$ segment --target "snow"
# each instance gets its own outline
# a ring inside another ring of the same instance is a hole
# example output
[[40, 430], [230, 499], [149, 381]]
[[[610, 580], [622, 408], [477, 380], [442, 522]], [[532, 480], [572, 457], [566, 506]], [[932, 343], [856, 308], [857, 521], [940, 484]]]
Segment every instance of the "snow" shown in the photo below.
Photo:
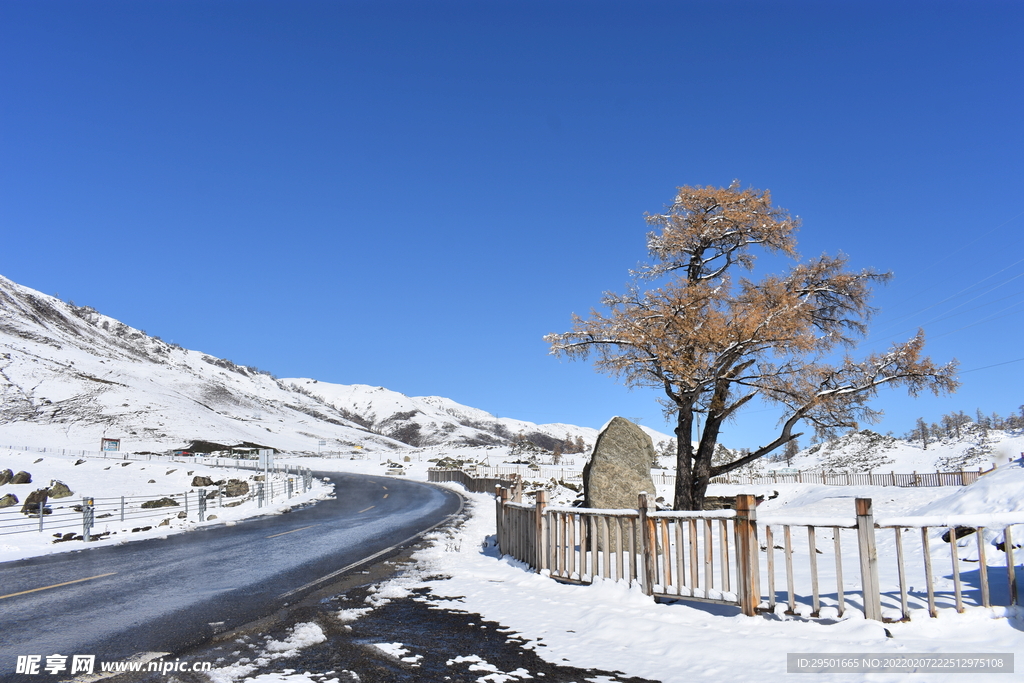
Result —
[[981, 477], [976, 483], [970, 486], [951, 489], [947, 495], [938, 498], [914, 510], [913, 514], [918, 515], [942, 514], [979, 515], [1000, 512], [1024, 512], [1024, 492], [1021, 485], [1021, 473], [1024, 469], [1024, 459], [1019, 459], [1001, 466], [994, 471]]
[[505, 683], [509, 681], [516, 681], [535, 678], [526, 669], [520, 668], [510, 672], [503, 672], [496, 666], [476, 655], [454, 657], [445, 663], [450, 666], [459, 663], [471, 663], [467, 670], [475, 672], [489, 672], [476, 680], [479, 682]]
[[[279, 641], [267, 638], [259, 655], [254, 658], [242, 658], [234, 664], [214, 669], [208, 673], [213, 683], [232, 683], [255, 672], [259, 667], [264, 667], [273, 661], [294, 657], [301, 649], [324, 642], [326, 637], [320, 626], [314, 623], [301, 623], [294, 626], [286, 639]], [[292, 676], [294, 669], [274, 675], [286, 676], [281, 678], [259, 676], [247, 679], [264, 683], [283, 681], [290, 683], [304, 683], [310, 679], [308, 674], [297, 678]]]
[[374, 647], [388, 655], [403, 662], [415, 665], [424, 656], [420, 655], [409, 656], [409, 651], [400, 643], [373, 643]]

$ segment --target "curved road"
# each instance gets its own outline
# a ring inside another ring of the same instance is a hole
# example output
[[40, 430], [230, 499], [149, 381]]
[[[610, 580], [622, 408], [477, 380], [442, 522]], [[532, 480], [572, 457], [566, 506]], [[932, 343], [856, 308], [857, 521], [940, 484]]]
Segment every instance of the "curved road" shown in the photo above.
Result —
[[[459, 511], [462, 499], [452, 491], [416, 482], [383, 477], [320, 472], [335, 484], [335, 498], [286, 514], [241, 521], [233, 526], [218, 526], [158, 539], [0, 564], [0, 680], [19, 680], [14, 674], [17, 655], [46, 655], [96, 655], [96, 662], [122, 660], [142, 652], [173, 653], [205, 641], [217, 633], [247, 623], [301, 597], [344, 568], [408, 540]], [[42, 677], [57, 680], [43, 671]]]

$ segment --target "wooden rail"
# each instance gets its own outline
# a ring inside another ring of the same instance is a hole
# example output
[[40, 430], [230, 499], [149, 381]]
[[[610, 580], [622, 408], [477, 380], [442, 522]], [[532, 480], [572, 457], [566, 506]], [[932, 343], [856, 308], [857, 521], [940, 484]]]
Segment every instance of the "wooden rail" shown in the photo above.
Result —
[[639, 584], [648, 595], [660, 598], [693, 600], [737, 605], [752, 616], [758, 604], [757, 549], [753, 496], [741, 496], [738, 509], [697, 512], [651, 512], [646, 494], [641, 494], [637, 509], [609, 510], [578, 508], [548, 507], [545, 491], [537, 492], [535, 506], [513, 500], [513, 493], [503, 488], [497, 495], [498, 544], [502, 553], [516, 558], [536, 570], [564, 582], [589, 584], [600, 579]]
[[730, 474], [712, 478], [710, 483], [745, 484], [789, 483], [808, 483], [835, 486], [856, 486], [867, 485], [871, 486], [918, 487], [963, 486], [969, 485], [988, 472], [980, 468], [976, 471], [970, 470], [901, 473], [891, 472], [886, 473], [876, 472], [859, 473], [839, 472], [803, 471], [784, 473], [773, 472], [757, 477], [747, 477]]
[[[908, 620], [915, 608], [937, 617], [939, 606], [962, 610], [968, 605], [1019, 605], [1012, 526], [1024, 524], [1024, 512], [970, 517], [874, 519], [871, 499], [856, 499], [854, 516], [824, 519], [772, 517], [757, 518], [753, 496], [738, 496], [735, 510], [684, 512], [657, 512], [650, 510], [646, 494], [641, 494], [637, 509], [607, 510], [548, 506], [545, 491], [537, 492], [535, 505], [522, 504], [521, 493], [501, 489], [496, 500], [499, 550], [560, 581], [587, 584], [603, 579], [639, 585], [654, 598], [703, 601], [740, 606], [744, 614], [783, 611], [815, 618], [838, 618], [853, 605], [870, 619], [882, 621]], [[988, 564], [990, 545], [1005, 552], [1005, 592], [993, 589], [992, 573], [1001, 574], [1004, 568]], [[907, 548], [907, 530], [918, 530], [916, 547]], [[976, 557], [964, 557], [967, 544], [975, 546]], [[942, 562], [950, 571], [936, 575], [936, 562]], [[970, 572], [972, 584], [966, 585], [962, 573]], [[921, 557], [919, 567], [907, 559]]]
[[457, 482], [466, 487], [468, 491], [475, 493], [494, 493], [497, 487], [513, 487], [518, 486], [521, 493], [522, 479], [516, 475], [495, 477], [477, 476], [459, 469], [441, 468], [429, 468], [428, 473], [428, 481], [436, 483], [443, 482]]
[[[710, 483], [723, 484], [755, 484], [808, 483], [835, 486], [854, 486], [869, 485], [874, 486], [917, 487], [964, 486], [971, 484], [988, 471], [980, 469], [970, 470], [901, 473], [891, 472], [869, 472], [865, 473], [825, 472], [813, 470], [782, 473], [772, 472], [756, 477], [747, 477], [732, 473], [712, 478]], [[497, 467], [479, 466], [480, 472], [493, 476], [518, 476], [539, 479], [556, 479], [561, 481], [582, 482], [582, 469], [545, 466], [534, 468], [527, 466], [505, 466]], [[674, 486], [675, 475], [664, 471], [655, 470], [651, 472], [653, 484], [663, 486]]]

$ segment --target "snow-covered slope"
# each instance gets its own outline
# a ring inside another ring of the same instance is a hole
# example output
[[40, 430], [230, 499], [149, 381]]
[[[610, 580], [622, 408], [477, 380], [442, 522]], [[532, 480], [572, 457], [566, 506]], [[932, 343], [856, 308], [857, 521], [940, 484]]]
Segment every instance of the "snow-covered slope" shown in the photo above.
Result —
[[[538, 424], [507, 418], [499, 418], [485, 411], [460, 404], [452, 400], [438, 396], [412, 397], [380, 387], [332, 384], [307, 378], [283, 379], [286, 384], [299, 387], [324, 401], [349, 418], [383, 434], [387, 434], [413, 445], [424, 446], [442, 443], [456, 443], [472, 445], [506, 444], [520, 434], [536, 445], [551, 451], [558, 444], [579, 439], [588, 446], [593, 446], [599, 430], [564, 424]], [[663, 440], [668, 437], [650, 432]]]
[[0, 445], [39, 445], [97, 450], [102, 436], [122, 439], [122, 450], [163, 451], [199, 439], [226, 444], [249, 442], [285, 450], [316, 451], [320, 438], [336, 449], [356, 445], [372, 449], [405, 449], [406, 445], [367, 431], [323, 403], [258, 370], [169, 344], [86, 307], [77, 307], [0, 277]]
[[[495, 416], [439, 396], [411, 398], [376, 386], [330, 384], [310, 379], [280, 380], [267, 373], [163, 341], [87, 307], [78, 307], [0, 277], [0, 445], [35, 446], [99, 450], [101, 437], [121, 438], [123, 450], [162, 452], [199, 440], [228, 445], [247, 443], [296, 452], [370, 450], [407, 450], [410, 446], [443, 444], [506, 445], [520, 435], [548, 450], [569, 440], [591, 447], [598, 430], [562, 424], [541, 425]], [[668, 437], [651, 432], [656, 441]]]
[[954, 471], [960, 469], [988, 468], [993, 464], [1003, 463], [1024, 453], [1024, 434], [1019, 430], [1009, 432], [995, 429], [982, 429], [973, 423], [968, 423], [962, 427], [960, 436], [929, 442], [926, 449], [920, 441], [908, 441], [866, 430], [851, 433], [830, 441], [815, 445], [801, 451], [793, 457], [790, 464], [780, 461], [766, 463], [771, 469], [789, 467], [804, 470], [818, 469], [831, 472], [844, 472], [893, 471], [900, 472], [923, 471]]

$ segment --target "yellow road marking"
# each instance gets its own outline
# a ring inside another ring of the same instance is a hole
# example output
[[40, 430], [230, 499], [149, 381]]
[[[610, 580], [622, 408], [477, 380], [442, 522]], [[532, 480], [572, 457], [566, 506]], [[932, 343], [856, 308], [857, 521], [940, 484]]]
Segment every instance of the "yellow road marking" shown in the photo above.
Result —
[[389, 494], [384, 494], [383, 498], [385, 499], [388, 498]]
[[284, 535], [311, 528], [317, 525], [309, 525], [309, 526], [291, 530], [289, 531], [283, 532], [265, 537], [266, 538], [273, 538]]
[[388, 490], [386, 486], [382, 486], [382, 487], [384, 490]]
[[3, 599], [31, 593], [50, 589], [87, 581], [117, 574], [117, 572], [108, 573], [99, 575], [75, 580], [52, 585], [28, 590], [0, 596], [0, 599]]
[[365, 512], [377, 506], [373, 505], [360, 511], [356, 514]]

